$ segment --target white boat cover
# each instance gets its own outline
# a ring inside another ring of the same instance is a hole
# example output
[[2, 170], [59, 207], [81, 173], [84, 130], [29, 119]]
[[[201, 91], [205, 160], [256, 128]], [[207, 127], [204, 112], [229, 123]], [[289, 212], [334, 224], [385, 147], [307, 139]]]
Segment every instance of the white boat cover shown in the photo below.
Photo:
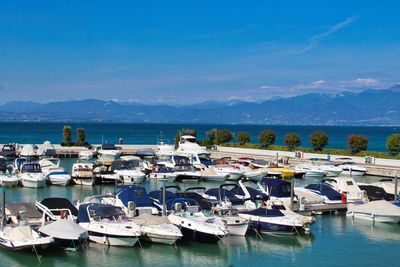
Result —
[[137, 224], [142, 226], [143, 225], [153, 225], [166, 224], [170, 224], [170, 222], [168, 218], [167, 217], [151, 215], [151, 214], [144, 213], [140, 215], [131, 219], [131, 221], [132, 221]]
[[17, 227], [13, 227], [15, 228], [8, 227], [4, 230], [4, 234], [8, 237], [11, 242], [20, 241], [32, 240], [33, 239], [31, 227], [29, 226], [19, 226]]
[[37, 154], [34, 147], [30, 144], [25, 144], [27, 145], [24, 145], [20, 153], [21, 156], [30, 157], [36, 156]]
[[89, 237], [87, 230], [81, 227], [73, 221], [65, 219], [61, 219], [46, 225], [40, 228], [39, 227], [39, 232], [52, 237], [60, 239], [73, 240], [84, 239]]
[[355, 212], [385, 216], [400, 216], [400, 208], [385, 200], [380, 200], [378, 201], [374, 201], [363, 204], [357, 205], [348, 205], [348, 212]]

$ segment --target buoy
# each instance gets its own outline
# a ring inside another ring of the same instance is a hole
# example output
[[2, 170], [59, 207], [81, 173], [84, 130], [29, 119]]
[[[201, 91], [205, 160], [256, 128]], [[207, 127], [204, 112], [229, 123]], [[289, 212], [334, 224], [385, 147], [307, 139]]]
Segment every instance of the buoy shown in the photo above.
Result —
[[345, 192], [342, 192], [341, 195], [341, 203], [343, 204], [347, 204], [347, 201], [346, 197]]

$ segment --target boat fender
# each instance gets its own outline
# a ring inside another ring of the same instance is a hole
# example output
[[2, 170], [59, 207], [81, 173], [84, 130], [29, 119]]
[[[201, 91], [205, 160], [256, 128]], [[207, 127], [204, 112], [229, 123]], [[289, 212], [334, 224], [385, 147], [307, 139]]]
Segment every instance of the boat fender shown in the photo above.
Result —
[[60, 218], [63, 219], [67, 219], [68, 215], [66, 210], [61, 210], [60, 213]]
[[347, 202], [346, 193], [344, 192], [342, 192], [341, 197], [341, 203], [343, 204], [347, 204]]

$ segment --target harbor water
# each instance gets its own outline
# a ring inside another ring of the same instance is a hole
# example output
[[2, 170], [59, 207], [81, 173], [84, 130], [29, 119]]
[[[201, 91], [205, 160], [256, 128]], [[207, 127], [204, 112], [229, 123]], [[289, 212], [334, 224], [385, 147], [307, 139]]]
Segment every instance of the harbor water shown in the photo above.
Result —
[[400, 127], [372, 127], [350, 126], [294, 126], [272, 125], [229, 125], [183, 124], [124, 124], [118, 123], [114, 124], [108, 123], [58, 123], [24, 122], [19, 123], [11, 122], [0, 122], [0, 143], [6, 143], [37, 144], [42, 143], [47, 140], [55, 144], [59, 144], [62, 140], [62, 130], [64, 125], [70, 125], [72, 128], [73, 139], [75, 139], [75, 130], [80, 127], [85, 128], [87, 141], [92, 144], [109, 143], [117, 143], [121, 137], [126, 144], [157, 144], [157, 139], [161, 133], [163, 138], [168, 139], [171, 144], [176, 133], [183, 128], [196, 129], [199, 141], [206, 138], [206, 132], [214, 128], [225, 128], [231, 131], [235, 134], [242, 131], [246, 131], [250, 134], [252, 143], [258, 143], [258, 137], [260, 132], [265, 129], [272, 129], [276, 134], [276, 145], [285, 145], [284, 140], [284, 136], [288, 133], [296, 132], [301, 138], [303, 147], [310, 147], [309, 139], [311, 134], [315, 131], [323, 131], [327, 133], [329, 137], [329, 142], [327, 148], [347, 148], [347, 137], [352, 134], [361, 134], [368, 137], [368, 150], [375, 151], [386, 151], [386, 140], [389, 135], [400, 132]]
[[[253, 234], [245, 237], [228, 237], [215, 244], [205, 244], [180, 240], [176, 247], [142, 242], [142, 248], [136, 244], [133, 248], [115, 247], [109, 247], [94, 243], [90, 243], [86, 249], [77, 252], [69, 252], [54, 248], [48, 248], [41, 253], [39, 262], [34, 253], [0, 250], [0, 266], [111, 266], [115, 267], [124, 266], [253, 266], [396, 266], [400, 259], [398, 248], [400, 244], [400, 225], [394, 225], [378, 223], [374, 224], [349, 218], [344, 215], [332, 214], [330, 215], [318, 215], [316, 223], [311, 226], [311, 233], [300, 236], [279, 236], [265, 235], [261, 238]], [[67, 187], [52, 186], [39, 189], [22, 188], [22, 187], [6, 189], [7, 202], [16, 202], [41, 200], [46, 197], [66, 197], [73, 201], [80, 200], [87, 196], [113, 191], [115, 186], [111, 185], [104, 186], [97, 185], [92, 187], [71, 186]], [[182, 189], [194, 186], [202, 185], [208, 188], [219, 186], [219, 183], [179, 183]], [[143, 184], [148, 191], [160, 189], [162, 182], [145, 181]], [[374, 182], [380, 177], [358, 177], [357, 181]], [[74, 159], [64, 159], [61, 164], [70, 170]], [[312, 182], [314, 180], [296, 180], [296, 185]]]

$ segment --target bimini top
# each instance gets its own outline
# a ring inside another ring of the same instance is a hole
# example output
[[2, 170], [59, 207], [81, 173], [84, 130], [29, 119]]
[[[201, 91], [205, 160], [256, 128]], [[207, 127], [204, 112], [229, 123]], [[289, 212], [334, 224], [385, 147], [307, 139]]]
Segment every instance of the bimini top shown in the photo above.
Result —
[[216, 198], [216, 199], [220, 201], [224, 201], [225, 198], [229, 199], [230, 202], [232, 202], [232, 204], [243, 204], [243, 201], [235, 196], [235, 194], [228, 190], [223, 188], [212, 188], [205, 191], [205, 194]]
[[90, 218], [88, 217], [94, 218], [98, 217], [100, 219], [104, 219], [104, 218], [112, 220], [114, 219], [114, 217], [124, 216], [125, 214], [120, 207], [112, 206], [114, 205], [100, 204], [95, 204], [91, 203], [93, 204], [82, 204], [79, 206], [79, 210], [78, 214], [77, 223], [81, 223], [90, 222]]
[[324, 183], [321, 183], [317, 184], [310, 184], [304, 187], [307, 189], [311, 190], [320, 195], [326, 196], [329, 200], [341, 200], [341, 194], [329, 186]]
[[78, 214], [78, 209], [66, 198], [44, 198], [40, 203], [45, 206], [49, 209], [68, 209], [71, 211], [72, 215], [77, 216]]
[[119, 186], [115, 189], [114, 193], [116, 197], [117, 198], [123, 203], [125, 207], [127, 207], [129, 202], [131, 201], [135, 203], [137, 207], [152, 207], [152, 202], [149, 197], [147, 193], [145, 188], [140, 186], [136, 186], [122, 185], [124, 186]]
[[102, 150], [117, 150], [117, 146], [116, 148], [115, 144], [102, 144], [101, 147]]
[[[269, 198], [267, 195], [261, 192], [256, 189], [250, 187], [246, 187], [246, 188], [252, 199], [256, 199], [261, 197], [264, 201], [268, 200]], [[235, 187], [230, 190], [230, 191], [236, 195], [246, 196], [245, 195], [245, 193], [244, 193], [242, 188], [239, 187]]]
[[290, 197], [290, 191], [291, 183], [287, 181], [279, 179], [263, 178], [261, 181], [261, 185], [266, 189], [267, 189], [269, 196], [285, 198], [286, 197]]

